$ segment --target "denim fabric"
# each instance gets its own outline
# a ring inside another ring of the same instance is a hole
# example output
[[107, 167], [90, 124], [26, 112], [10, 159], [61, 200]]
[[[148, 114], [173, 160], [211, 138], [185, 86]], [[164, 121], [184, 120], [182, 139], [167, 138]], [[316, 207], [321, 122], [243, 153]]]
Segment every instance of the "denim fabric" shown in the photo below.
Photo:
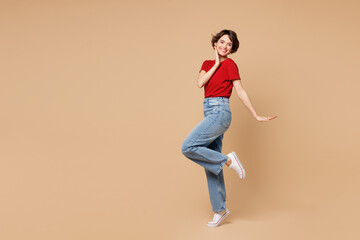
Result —
[[222, 149], [222, 141], [225, 131], [229, 128], [231, 121], [231, 113], [229, 105], [229, 99], [225, 97], [214, 97], [210, 98], [205, 98], [203, 102], [204, 119], [189, 133], [182, 144], [182, 152], [186, 157], [205, 168], [205, 172], [207, 179], [209, 194], [213, 211], [218, 212], [225, 209], [226, 195], [223, 171], [222, 169], [228, 158], [227, 156], [221, 153]]

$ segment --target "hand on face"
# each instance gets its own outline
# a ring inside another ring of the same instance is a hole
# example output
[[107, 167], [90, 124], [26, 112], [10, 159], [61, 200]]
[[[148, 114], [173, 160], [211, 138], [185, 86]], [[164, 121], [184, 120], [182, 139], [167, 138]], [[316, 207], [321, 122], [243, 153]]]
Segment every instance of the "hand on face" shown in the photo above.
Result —
[[217, 43], [213, 44], [216, 46], [214, 46], [215, 54], [215, 64], [219, 64], [220, 63], [218, 50], [217, 49]]

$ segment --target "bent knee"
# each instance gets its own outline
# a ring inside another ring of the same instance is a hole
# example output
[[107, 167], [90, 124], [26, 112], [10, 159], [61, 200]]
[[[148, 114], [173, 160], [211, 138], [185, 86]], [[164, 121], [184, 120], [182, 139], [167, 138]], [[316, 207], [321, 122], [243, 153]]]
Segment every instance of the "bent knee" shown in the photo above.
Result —
[[189, 148], [188, 147], [185, 143], [186, 142], [184, 142], [181, 147], [181, 151], [183, 155], [187, 155], [185, 154], [187, 153]]
[[181, 147], [181, 150], [182, 154], [186, 156], [187, 155], [191, 152], [192, 152], [192, 147], [190, 146], [185, 142], [184, 141]]

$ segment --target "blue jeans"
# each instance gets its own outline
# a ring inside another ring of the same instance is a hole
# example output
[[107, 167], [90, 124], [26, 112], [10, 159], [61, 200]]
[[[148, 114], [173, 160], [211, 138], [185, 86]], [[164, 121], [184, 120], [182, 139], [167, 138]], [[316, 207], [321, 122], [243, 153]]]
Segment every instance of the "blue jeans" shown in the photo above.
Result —
[[223, 171], [223, 167], [229, 157], [221, 153], [222, 149], [222, 141], [225, 131], [229, 128], [231, 121], [231, 113], [229, 105], [229, 99], [225, 97], [213, 97], [211, 98], [205, 98], [203, 102], [204, 119], [190, 132], [182, 144], [182, 152], [187, 158], [204, 167], [207, 179], [209, 194], [213, 212], [218, 212], [226, 209], [226, 194]]

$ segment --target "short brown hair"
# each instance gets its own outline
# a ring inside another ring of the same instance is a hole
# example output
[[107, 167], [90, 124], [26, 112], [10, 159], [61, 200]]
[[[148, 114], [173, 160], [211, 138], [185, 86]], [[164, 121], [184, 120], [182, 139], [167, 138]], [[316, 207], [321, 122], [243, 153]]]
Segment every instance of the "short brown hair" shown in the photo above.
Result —
[[214, 35], [212, 35], [212, 38], [211, 43], [213, 48], [214, 46], [214, 44], [224, 35], [228, 35], [232, 43], [232, 47], [230, 53], [234, 53], [238, 50], [239, 46], [239, 42], [237, 36], [237, 35], [234, 31], [226, 29], [225, 29]]

